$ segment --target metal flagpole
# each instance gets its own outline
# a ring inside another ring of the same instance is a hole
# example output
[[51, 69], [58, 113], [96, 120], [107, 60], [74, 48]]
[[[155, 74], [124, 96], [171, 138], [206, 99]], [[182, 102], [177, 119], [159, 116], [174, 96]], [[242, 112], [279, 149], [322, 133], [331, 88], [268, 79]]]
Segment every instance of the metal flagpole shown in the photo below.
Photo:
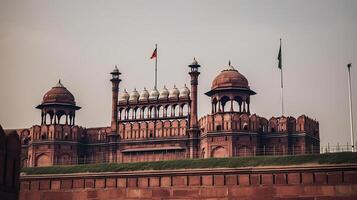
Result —
[[352, 65], [352, 63], [350, 63], [347, 65], [348, 71], [348, 78], [349, 94], [349, 100], [350, 114], [349, 112], [350, 116], [350, 129], [351, 145], [352, 151], [353, 153], [355, 149], [354, 145], [354, 141], [353, 126], [353, 121], [352, 104], [352, 97], [351, 84], [351, 80], [350, 69]]
[[[279, 63], [280, 62], [281, 78], [281, 106], [282, 116], [284, 116], [284, 108], [283, 93], [283, 74], [282, 59], [282, 52], [279, 53], [281, 53], [280, 55], [280, 59]], [[281, 37], [280, 39], [280, 51], [281, 49]]]
[[282, 106], [281, 104], [282, 108], [282, 116], [284, 116], [284, 108], [283, 93], [283, 70], [281, 67], [280, 71], [281, 69], [281, 102]]
[[155, 44], [156, 55], [155, 60], [155, 89], [157, 89], [157, 59], [158, 55], [157, 48], [157, 44]]

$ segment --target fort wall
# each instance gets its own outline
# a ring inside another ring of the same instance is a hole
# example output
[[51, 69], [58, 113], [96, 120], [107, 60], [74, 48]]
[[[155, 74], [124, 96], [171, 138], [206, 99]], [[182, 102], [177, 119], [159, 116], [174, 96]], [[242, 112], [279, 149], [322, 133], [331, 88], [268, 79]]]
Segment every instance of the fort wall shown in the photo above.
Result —
[[92, 173], [63, 175], [26, 175], [21, 177], [21, 184], [20, 199], [35, 200], [39, 199], [68, 200], [74, 199], [78, 200], [83, 199], [200, 199], [262, 199], [266, 200], [273, 199], [281, 200], [286, 199], [322, 200], [335, 199], [347, 200], [357, 199], [357, 165], [313, 165], [309, 166], [269, 167], [264, 167], [229, 169], [212, 169], [178, 170], [102, 173]]

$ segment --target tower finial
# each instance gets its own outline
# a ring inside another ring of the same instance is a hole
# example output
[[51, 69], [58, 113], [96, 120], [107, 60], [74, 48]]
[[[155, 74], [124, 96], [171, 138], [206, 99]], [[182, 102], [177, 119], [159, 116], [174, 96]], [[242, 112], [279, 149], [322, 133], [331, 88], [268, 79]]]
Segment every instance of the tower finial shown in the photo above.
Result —
[[196, 59], [195, 58], [194, 56], [193, 60], [192, 65], [198, 65], [198, 63]]
[[59, 79], [59, 80], [55, 87], [64, 87], [61, 82], [61, 79]]

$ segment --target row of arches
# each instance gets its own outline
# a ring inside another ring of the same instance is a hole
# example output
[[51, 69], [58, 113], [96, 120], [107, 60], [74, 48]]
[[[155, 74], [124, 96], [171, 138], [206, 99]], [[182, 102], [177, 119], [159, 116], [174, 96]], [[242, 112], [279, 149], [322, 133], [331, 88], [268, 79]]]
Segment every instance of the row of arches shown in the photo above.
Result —
[[212, 97], [212, 103], [211, 101], [212, 109], [212, 113], [223, 112], [235, 112], [246, 113], [250, 113], [250, 99], [249, 97], [235, 96], [230, 96], [232, 97], [227, 96], [224, 96], [220, 97]]
[[141, 139], [169, 137], [173, 137], [184, 136], [186, 135], [186, 131], [188, 127], [188, 122], [186, 119], [182, 119], [184, 120], [162, 121], [161, 120], [154, 122], [155, 121], [147, 122], [149, 123], [145, 122], [123, 123], [119, 124], [119, 130], [122, 139]]
[[52, 124], [59, 124], [74, 125], [75, 123], [75, 113], [74, 111], [62, 110], [52, 110], [52, 109], [50, 110], [42, 111], [41, 118], [41, 124], [47, 124], [45, 125]]
[[170, 118], [188, 116], [190, 108], [188, 103], [183, 103], [181, 104], [157, 105], [146, 106], [126, 107], [122, 107], [118, 109], [118, 119], [121, 120], [128, 120], [143, 119], [164, 118]]

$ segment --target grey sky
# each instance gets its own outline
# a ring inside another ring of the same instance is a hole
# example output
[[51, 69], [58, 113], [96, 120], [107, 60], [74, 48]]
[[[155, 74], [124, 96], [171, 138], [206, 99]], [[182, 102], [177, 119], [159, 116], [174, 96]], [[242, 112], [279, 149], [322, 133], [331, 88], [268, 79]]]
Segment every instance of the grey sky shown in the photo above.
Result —
[[276, 59], [278, 51], [279, 37], [283, 38], [283, 48], [286, 114], [296, 117], [304, 113], [320, 121], [320, 134], [322, 145], [341, 143], [345, 144], [349, 139], [348, 96], [346, 63], [352, 62], [352, 81], [354, 103], [355, 127], [357, 131], [357, 1], [329, 0], [313, 1], [217, 1], [154, 1], [62, 1], [26, 1], [0, 0], [0, 124], [6, 128], [24, 128], [40, 122], [40, 112], [34, 107], [41, 102], [43, 94], [51, 88], [61, 78], [63, 83], [75, 96], [78, 105], [83, 107], [77, 114], [77, 124], [88, 127], [110, 125], [111, 89], [109, 73], [117, 63], [122, 75], [121, 88], [142, 90], [144, 86], [151, 90], [154, 83], [154, 62], [149, 59], [156, 42], [159, 46], [159, 77], [158, 84], [160, 89], [165, 85], [171, 89], [175, 83], [179, 88], [189, 82], [188, 65], [195, 56], [202, 66], [199, 81], [199, 116], [210, 113], [210, 99], [202, 93], [209, 90], [212, 80], [228, 63], [229, 58], [236, 68], [249, 79], [250, 85], [258, 94], [252, 97], [252, 111], [267, 118], [280, 115], [280, 77]]

